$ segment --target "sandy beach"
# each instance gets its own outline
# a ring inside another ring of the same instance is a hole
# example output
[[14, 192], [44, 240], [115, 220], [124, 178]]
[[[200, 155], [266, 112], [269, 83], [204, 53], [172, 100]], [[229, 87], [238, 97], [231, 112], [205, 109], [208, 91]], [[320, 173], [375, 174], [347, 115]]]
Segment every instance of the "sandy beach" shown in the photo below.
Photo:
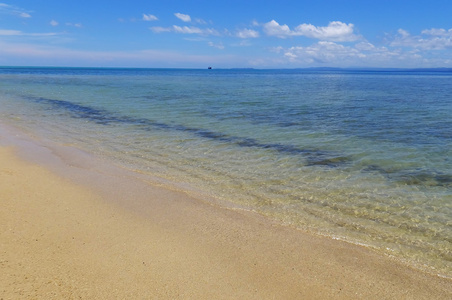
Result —
[[126, 174], [92, 164], [89, 159], [72, 155], [70, 148], [52, 149], [41, 146], [31, 151], [22, 145], [13, 145], [7, 137], [0, 135], [0, 236], [0, 299], [437, 299], [452, 299], [452, 281], [414, 269], [370, 249], [340, 241], [312, 235], [292, 228], [276, 224], [256, 214], [218, 207], [179, 191], [169, 189], [153, 184], [144, 178], [133, 178]]

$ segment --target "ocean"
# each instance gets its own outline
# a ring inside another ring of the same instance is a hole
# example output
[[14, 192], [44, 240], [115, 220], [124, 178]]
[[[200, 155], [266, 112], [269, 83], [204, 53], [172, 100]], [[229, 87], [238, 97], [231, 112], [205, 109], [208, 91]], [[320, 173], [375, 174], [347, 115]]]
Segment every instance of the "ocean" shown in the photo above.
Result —
[[126, 169], [156, 178], [167, 184], [199, 195], [217, 205], [259, 213], [277, 222], [313, 233], [374, 248], [411, 264], [445, 276], [452, 276], [452, 72], [393, 70], [320, 70], [314, 69], [280, 70], [228, 69], [220, 70], [162, 69], [40, 68], [4, 68], [0, 69], [0, 117], [2, 123], [19, 129], [29, 134], [83, 150]]

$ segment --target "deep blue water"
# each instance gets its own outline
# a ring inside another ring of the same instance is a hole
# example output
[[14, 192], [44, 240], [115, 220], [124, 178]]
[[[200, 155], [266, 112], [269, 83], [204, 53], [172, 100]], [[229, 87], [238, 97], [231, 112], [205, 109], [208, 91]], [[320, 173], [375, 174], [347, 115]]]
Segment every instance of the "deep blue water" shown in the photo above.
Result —
[[442, 273], [451, 274], [452, 267], [452, 73], [447, 71], [369, 70], [253, 70], [247, 69], [225, 70], [39, 68], [0, 68], [0, 115], [3, 122], [31, 133], [86, 150], [132, 170], [162, 178], [168, 182], [205, 195], [223, 205], [256, 211], [279, 221], [311, 231], [382, 249], [414, 263], [430, 265]]

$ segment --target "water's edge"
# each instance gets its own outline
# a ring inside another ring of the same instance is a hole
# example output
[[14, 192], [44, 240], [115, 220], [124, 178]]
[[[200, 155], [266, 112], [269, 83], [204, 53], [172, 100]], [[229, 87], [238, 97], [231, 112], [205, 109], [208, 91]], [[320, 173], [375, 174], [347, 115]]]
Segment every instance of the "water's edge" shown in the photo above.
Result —
[[324, 234], [318, 231], [297, 227], [292, 224], [278, 220], [253, 209], [249, 209], [231, 202], [224, 201], [212, 195], [191, 187], [184, 183], [173, 182], [161, 177], [157, 177], [124, 167], [114, 162], [85, 151], [72, 145], [63, 145], [51, 140], [42, 137], [38, 137], [13, 125], [0, 122], [0, 146], [14, 147], [18, 156], [27, 161], [41, 165], [62, 177], [81, 185], [97, 190], [105, 195], [109, 195], [108, 199], [120, 202], [124, 205], [129, 200], [116, 198], [119, 186], [106, 186], [98, 179], [106, 174], [123, 180], [128, 188], [135, 186], [134, 181], [182, 193], [186, 194], [191, 198], [206, 204], [215, 206], [219, 209], [225, 209], [260, 215], [270, 222], [279, 226], [284, 226], [307, 234], [344, 242], [369, 249], [407, 266], [426, 273], [448, 279], [452, 279], [452, 275], [444, 273], [439, 273], [433, 267], [397, 256], [391, 249], [379, 247], [342, 236]]

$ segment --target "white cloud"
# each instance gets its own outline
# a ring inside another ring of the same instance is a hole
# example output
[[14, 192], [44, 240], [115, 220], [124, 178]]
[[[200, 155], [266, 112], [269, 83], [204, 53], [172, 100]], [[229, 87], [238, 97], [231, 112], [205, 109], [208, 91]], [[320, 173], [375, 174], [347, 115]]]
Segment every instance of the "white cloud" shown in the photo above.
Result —
[[322, 27], [318, 27], [311, 24], [301, 24], [297, 26], [294, 30], [291, 30], [288, 25], [281, 25], [274, 20], [271, 21], [263, 25], [264, 31], [267, 35], [271, 36], [275, 36], [281, 38], [285, 38], [295, 36], [303, 36], [316, 39], [327, 41], [337, 41], [341, 42], [352, 41], [359, 39], [359, 37], [354, 34], [354, 25], [350, 23], [351, 24], [346, 24], [339, 21], [330, 22], [328, 26]]
[[150, 14], [143, 14], [142, 20], [143, 19], [145, 21], [155, 21], [159, 19], [155, 16]]
[[233, 44], [233, 46], [246, 47], [252, 46], [252, 45], [249, 41], [248, 39], [245, 39], [241, 40], [239, 44]]
[[269, 51], [271, 52], [278, 53], [282, 53], [280, 52], [284, 50], [285, 49], [281, 46], [279, 46], [275, 47], [269, 48]]
[[79, 28], [81, 28], [84, 26], [80, 23], [72, 23], [68, 22], [64, 24], [67, 26], [71, 26]]
[[0, 29], [0, 36], [19, 36], [24, 34], [20, 31], [16, 30], [5, 30]]
[[204, 67], [210, 65], [229, 65], [234, 66], [237, 60], [243, 61], [244, 57], [237, 57], [229, 55], [206, 55], [188, 54], [182, 51], [178, 51], [164, 50], [160, 51], [151, 49], [138, 51], [87, 51], [70, 49], [48, 45], [39, 45], [23, 43], [21, 44], [10, 44], [0, 40], [0, 63], [13, 63], [16, 65], [39, 65], [46, 64], [68, 66], [96, 66], [141, 67], [145, 66], [156, 67]]
[[349, 41], [354, 41], [359, 38], [353, 33], [354, 25], [350, 23], [351, 24], [346, 24], [339, 21], [334, 21], [329, 23], [329, 25], [325, 27], [317, 27], [313, 25], [309, 24], [301, 24], [295, 28], [295, 34], [317, 39], [321, 40], [336, 41], [342, 41], [340, 42]]
[[403, 29], [399, 29], [395, 36], [387, 36], [387, 47], [375, 45], [361, 38], [354, 43], [343, 44], [342, 42], [351, 42], [354, 38], [358, 38], [353, 32], [353, 27], [342, 23], [331, 23], [326, 27], [299, 26], [292, 31], [287, 25], [280, 25], [274, 20], [263, 25], [266, 34], [283, 38], [301, 35], [319, 39], [320, 41], [309, 46], [277, 47], [269, 48], [269, 52], [274, 53], [282, 59], [281, 63], [290, 66], [327, 66], [348, 67], [352, 66], [373, 67], [443, 67], [452, 66], [452, 29], [435, 28], [422, 30], [419, 34], [413, 35]]
[[200, 28], [192, 26], [189, 27], [187, 26], [180, 27], [180, 26], [173, 25], [173, 28], [174, 32], [178, 33], [189, 34], [202, 34], [202, 30]]
[[171, 27], [150, 27], [150, 30], [154, 32], [155, 33], [172, 32], [184, 34], [196, 34], [208, 36], [206, 35], [211, 35], [220, 36], [219, 32], [214, 29], [208, 28], [201, 28], [193, 26], [185, 26], [181, 27], [181, 26], [174, 25]]
[[298, 61], [310, 63], [316, 63], [327, 64], [333, 62], [348, 60], [352, 58], [362, 57], [363, 55], [356, 49], [332, 42], [325, 41], [321, 41], [317, 43], [307, 47], [291, 47], [283, 54], [292, 61]]
[[276, 36], [280, 38], [284, 38], [288, 37], [292, 35], [292, 33], [288, 25], [281, 25], [277, 22], [274, 20], [271, 21], [263, 25], [264, 32], [268, 35], [272, 36]]
[[162, 27], [157, 26], [153, 27], [149, 27], [151, 28], [149, 29], [155, 33], [170, 32], [172, 31], [172, 28], [170, 27]]
[[368, 42], [362, 42], [355, 45], [356, 50], [357, 49], [363, 51], [370, 51], [375, 49], [375, 46], [372, 44]]
[[8, 30], [0, 29], [0, 36], [19, 36], [38, 37], [42, 37], [55, 36], [59, 34], [55, 33], [27, 33], [17, 30]]
[[418, 57], [413, 53], [407, 53], [403, 55], [400, 51], [392, 51], [384, 47], [378, 47], [366, 42], [359, 43], [353, 46], [347, 46], [333, 42], [327, 41], [320, 41], [312, 45], [304, 47], [297, 46], [286, 49], [276, 48], [281, 51], [286, 59], [293, 64], [318, 65], [331, 66], [363, 66], [368, 67], [373, 66], [375, 67], [390, 66], [396, 63], [411, 63], [415, 58], [418, 62]]
[[255, 38], [259, 37], [259, 33], [257, 31], [250, 29], [241, 29], [243, 30], [239, 30], [236, 35], [237, 37], [245, 39], [248, 38]]
[[409, 68], [420, 67], [441, 67], [452, 66], [452, 54], [446, 51], [439, 55], [432, 55], [430, 51], [425, 51], [418, 49], [409, 50], [398, 48], [397, 49], [373, 45], [367, 42], [361, 42], [354, 45], [343, 45], [338, 43], [326, 41], [320, 41], [316, 43], [308, 46], [298, 46], [286, 48], [279, 47], [270, 50], [279, 54], [285, 60], [280, 62], [292, 67], [299, 66], [320, 66], [343, 67], [405, 67]]
[[0, 12], [18, 16], [22, 18], [29, 18], [33, 17], [28, 12], [21, 8], [17, 7], [13, 5], [9, 5], [4, 3], [0, 3]]
[[447, 30], [445, 29], [430, 29], [421, 31], [421, 35], [412, 35], [404, 29], [398, 29], [398, 35], [392, 38], [392, 41], [390, 42], [390, 46], [395, 47], [402, 47], [418, 49], [425, 50], [443, 50], [452, 48], [452, 29]]
[[20, 17], [25, 18], [31, 18], [31, 15], [28, 13], [23, 12], [19, 14]]
[[188, 15], [180, 13], [175, 13], [174, 15], [178, 18], [184, 22], [191, 22], [191, 17]]
[[52, 26], [58, 26], [59, 24], [57, 21], [53, 20], [50, 22], [51, 27]]
[[208, 45], [215, 48], [222, 50], [225, 48], [223, 44], [222, 43], [218, 43], [208, 42]]
[[451, 37], [452, 35], [452, 29], [447, 30], [443, 29], [432, 28], [432, 29], [423, 30], [421, 33], [426, 35], [439, 36], [447, 36]]
[[195, 22], [202, 25], [206, 25], [208, 23], [202, 19], [198, 18], [194, 20], [196, 21]]
[[403, 29], [398, 29], [398, 32], [400, 36], [406, 37], [410, 36], [409, 32]]

